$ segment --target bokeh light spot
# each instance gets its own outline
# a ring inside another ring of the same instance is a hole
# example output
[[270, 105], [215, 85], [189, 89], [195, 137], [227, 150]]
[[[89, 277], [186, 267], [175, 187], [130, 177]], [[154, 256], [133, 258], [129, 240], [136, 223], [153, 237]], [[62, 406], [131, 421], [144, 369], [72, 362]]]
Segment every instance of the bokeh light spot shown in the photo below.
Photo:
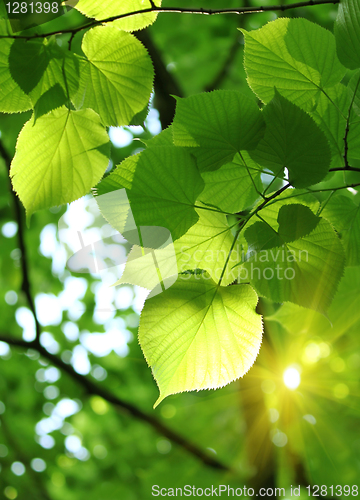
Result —
[[158, 452], [162, 454], [166, 454], [170, 452], [171, 448], [171, 442], [165, 439], [161, 439], [159, 440], [158, 440], [156, 445]]
[[275, 429], [271, 434], [271, 439], [274, 445], [278, 447], [283, 447], [287, 444], [288, 440], [287, 435], [277, 429]]
[[266, 379], [261, 382], [261, 388], [264, 393], [269, 394], [273, 393], [275, 391], [276, 387], [275, 383], [273, 380], [269, 379]]
[[337, 358], [332, 359], [330, 363], [330, 366], [333, 372], [334, 371], [335, 373], [339, 373], [344, 371], [346, 367], [345, 363], [343, 359], [339, 357], [335, 357]]
[[107, 413], [109, 410], [109, 406], [107, 402], [102, 398], [98, 396], [93, 396], [90, 400], [90, 404], [93, 411], [99, 415], [103, 415]]
[[297, 369], [293, 367], [288, 367], [285, 371], [283, 375], [283, 379], [284, 383], [288, 388], [292, 390], [296, 389], [299, 385], [301, 381], [300, 373]]
[[4, 493], [5, 497], [11, 500], [12, 500], [16, 499], [18, 494], [17, 495], [17, 491], [14, 487], [10, 486], [8, 486], [4, 489]]
[[349, 388], [346, 384], [342, 383], [341, 383], [334, 385], [334, 391], [333, 389], [334, 395], [335, 397], [339, 399], [343, 399], [347, 397], [349, 394]]

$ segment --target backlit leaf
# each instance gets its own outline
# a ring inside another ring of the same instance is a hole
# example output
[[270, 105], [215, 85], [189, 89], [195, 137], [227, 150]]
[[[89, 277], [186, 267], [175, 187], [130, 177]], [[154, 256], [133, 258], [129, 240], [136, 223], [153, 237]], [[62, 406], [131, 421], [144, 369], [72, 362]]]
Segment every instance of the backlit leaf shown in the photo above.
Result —
[[247, 150], [254, 149], [263, 136], [265, 129], [264, 120], [256, 102], [237, 92], [220, 90], [207, 93], [200, 94], [183, 99], [177, 99], [176, 113], [172, 127], [175, 146], [192, 147], [191, 152], [196, 158], [200, 171], [208, 171], [215, 170], [224, 164], [232, 161], [235, 154], [241, 150]]
[[77, 108], [92, 108], [99, 114], [104, 124], [116, 126], [129, 124], [135, 115], [143, 111], [149, 100], [152, 89], [154, 73], [151, 61], [145, 48], [133, 35], [121, 31], [115, 27], [103, 26], [94, 28], [86, 33], [83, 39], [82, 48], [87, 58], [83, 60], [81, 67], [79, 89], [73, 100]]
[[191, 276], [186, 280], [180, 276], [175, 284], [163, 293], [147, 300], [141, 315], [139, 331], [139, 341], [147, 361], [151, 368], [160, 390], [160, 396], [154, 406], [158, 405], [168, 395], [186, 391], [209, 389], [221, 387], [244, 375], [253, 364], [259, 350], [262, 334], [262, 319], [255, 311], [257, 297], [253, 289], [248, 284], [228, 287], [218, 287], [213, 281], [200, 276]]
[[285, 97], [304, 109], [310, 110], [323, 90], [340, 82], [346, 71], [339, 61], [336, 54], [335, 38], [329, 31], [305, 19], [280, 18], [275, 21], [269, 23], [260, 29], [248, 32], [242, 29], [245, 37], [245, 67], [248, 77], [249, 85], [262, 101], [266, 103], [270, 102], [274, 95], [274, 86]]
[[28, 216], [37, 210], [71, 202], [88, 193], [93, 186], [98, 183], [107, 168], [109, 151], [109, 139], [105, 129], [101, 124], [99, 117], [93, 110], [72, 111], [62, 107], [38, 119], [35, 125], [32, 119], [26, 123], [18, 138], [16, 153], [11, 166], [11, 174], [13, 186], [26, 209]]

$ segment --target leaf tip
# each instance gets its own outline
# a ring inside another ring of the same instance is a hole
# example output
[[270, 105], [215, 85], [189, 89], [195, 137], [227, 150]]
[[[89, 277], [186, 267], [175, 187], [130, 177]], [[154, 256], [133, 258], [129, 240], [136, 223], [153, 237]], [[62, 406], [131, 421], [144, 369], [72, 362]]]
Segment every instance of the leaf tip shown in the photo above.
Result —
[[158, 398], [154, 404], [153, 407], [154, 410], [168, 395], [169, 394], [163, 394], [161, 392]]

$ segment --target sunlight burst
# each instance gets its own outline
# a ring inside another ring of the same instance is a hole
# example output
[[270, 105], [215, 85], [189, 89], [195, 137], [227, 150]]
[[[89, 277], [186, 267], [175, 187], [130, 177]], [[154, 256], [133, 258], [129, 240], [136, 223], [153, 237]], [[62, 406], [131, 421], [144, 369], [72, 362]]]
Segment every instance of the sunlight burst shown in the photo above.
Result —
[[290, 367], [285, 370], [285, 371], [283, 375], [283, 379], [284, 383], [288, 388], [293, 390], [297, 388], [299, 386], [301, 379], [299, 371], [296, 368]]

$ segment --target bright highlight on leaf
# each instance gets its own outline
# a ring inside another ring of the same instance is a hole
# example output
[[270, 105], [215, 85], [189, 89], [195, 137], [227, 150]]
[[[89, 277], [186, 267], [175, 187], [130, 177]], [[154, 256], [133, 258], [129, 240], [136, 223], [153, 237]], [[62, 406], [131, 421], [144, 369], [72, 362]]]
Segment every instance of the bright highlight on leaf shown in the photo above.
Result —
[[14, 42], [14, 40], [3, 38], [5, 39], [1, 39], [0, 52], [0, 108], [1, 112], [12, 113], [25, 111], [31, 108], [31, 103], [30, 99], [17, 83], [16, 83], [11, 74], [9, 66], [9, 56], [11, 48]]
[[202, 176], [205, 182], [205, 187], [200, 197], [203, 202], [213, 205], [225, 212], [232, 213], [237, 213], [250, 206], [258, 199], [259, 195], [263, 188], [260, 175], [261, 167], [253, 161], [249, 154], [243, 151], [241, 155], [237, 154], [232, 161], [224, 165], [215, 171], [209, 172], [203, 172]]
[[77, 108], [83, 108], [90, 107], [98, 112], [104, 124], [113, 126], [128, 125], [134, 116], [143, 110], [148, 103], [152, 89], [154, 74], [151, 61], [145, 48], [133, 35], [121, 31], [115, 27], [104, 26], [94, 28], [86, 33], [83, 39], [82, 48], [87, 58], [82, 61], [80, 76], [79, 90], [73, 100]]
[[32, 119], [26, 123], [18, 138], [16, 153], [12, 163], [10, 172], [14, 189], [25, 206], [28, 217], [37, 210], [71, 202], [87, 194], [90, 190], [102, 177], [107, 167], [110, 144], [105, 128], [101, 124], [99, 116], [91, 109], [75, 111], [63, 107], [38, 119], [35, 125]]
[[160, 396], [156, 403], [155, 407], [168, 395], [180, 392], [216, 388], [221, 387], [244, 375], [252, 365], [259, 351], [262, 334], [262, 319], [255, 311], [257, 296], [251, 287], [246, 285], [219, 287], [211, 280], [200, 276], [189, 275], [186, 279], [180, 276], [176, 283], [162, 294], [147, 300], [140, 318], [139, 341], [147, 361], [151, 367], [160, 390]]
[[[96, 19], [101, 20], [116, 16], [124, 15], [128, 13], [151, 8], [151, 4], [149, 0], [105, 0], [101, 2], [97, 0], [80, 0], [76, 5], [76, 9], [89, 17], [93, 17]], [[125, 31], [134, 31], [142, 29], [156, 21], [157, 13], [147, 13], [128, 16], [113, 22], [119, 28]], [[161, 6], [161, 0], [154, 0], [154, 4], [158, 7]]]
[[263, 102], [268, 103], [274, 97], [274, 86], [285, 97], [297, 105], [307, 110], [311, 110], [320, 94], [326, 87], [331, 87], [340, 82], [346, 71], [339, 61], [336, 54], [335, 38], [329, 31], [305, 19], [300, 19], [279, 18], [258, 30], [248, 32], [241, 30], [245, 37], [245, 67], [248, 77], [248, 82], [250, 86]]

